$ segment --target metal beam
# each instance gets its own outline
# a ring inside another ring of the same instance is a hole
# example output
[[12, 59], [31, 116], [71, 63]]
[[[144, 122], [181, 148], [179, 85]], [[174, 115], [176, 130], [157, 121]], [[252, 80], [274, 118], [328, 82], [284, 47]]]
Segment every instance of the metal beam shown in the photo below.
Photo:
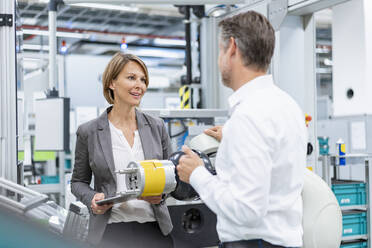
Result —
[[[67, 33], [87, 35], [87, 36], [92, 35], [103, 35], [108, 36], [106, 35], [115, 36], [124, 36], [126, 37], [131, 36], [135, 36], [139, 38], [145, 38], [152, 39], [156, 38], [173, 39], [183, 39], [183, 37], [181, 36], [169, 36], [167, 35], [149, 34], [134, 33], [120, 32], [103, 31], [84, 29], [75, 29], [58, 27], [56, 35], [59, 37], [66, 37], [68, 36], [63, 36], [67, 34]], [[21, 26], [23, 30], [28, 30], [23, 33], [30, 34], [31, 34], [47, 36], [48, 34], [44, 32], [48, 30], [48, 27], [35, 25], [23, 25]], [[43, 32], [39, 32], [41, 31], [45, 31]], [[59, 33], [62, 32], [64, 33]]]
[[15, 43], [16, 45], [15, 36], [15, 1], [0, 1], [0, 13], [12, 15], [12, 26], [0, 26], [0, 105], [0, 109], [1, 113], [0, 118], [0, 177], [10, 180], [16, 183], [17, 179], [17, 122], [16, 115], [17, 111], [16, 102], [16, 54]]
[[57, 74], [56, 63], [57, 43], [57, 35], [56, 37], [57, 25], [56, 23], [57, 19], [57, 15], [56, 11], [49, 10], [49, 40], [49, 88], [50, 90], [55, 89], [57, 89]]
[[302, 1], [296, 4], [294, 4], [290, 6], [288, 6], [288, 10], [289, 14], [294, 15], [304, 15], [311, 14], [320, 10], [324, 9], [329, 8], [335, 5], [340, 4], [350, 0], [305, 0], [307, 1]]

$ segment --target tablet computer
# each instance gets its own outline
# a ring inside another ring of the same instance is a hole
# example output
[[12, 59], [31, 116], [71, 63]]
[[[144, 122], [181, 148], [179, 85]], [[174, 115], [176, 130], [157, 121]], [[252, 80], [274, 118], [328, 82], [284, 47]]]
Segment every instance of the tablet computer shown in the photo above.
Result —
[[105, 204], [109, 204], [114, 203], [112, 204], [119, 203], [133, 199], [135, 199], [135, 196], [131, 195], [116, 195], [118, 196], [111, 197], [105, 198], [107, 199], [101, 200], [96, 202], [97, 205], [101, 206]]

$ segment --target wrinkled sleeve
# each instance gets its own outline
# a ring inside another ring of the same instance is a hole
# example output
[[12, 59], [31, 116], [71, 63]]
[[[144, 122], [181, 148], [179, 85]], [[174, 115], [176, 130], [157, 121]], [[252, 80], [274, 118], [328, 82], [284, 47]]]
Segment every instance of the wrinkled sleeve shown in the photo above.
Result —
[[265, 123], [259, 123], [244, 115], [235, 115], [229, 124], [228, 138], [222, 140], [222, 142], [227, 142], [224, 151], [218, 151], [228, 153], [229, 158], [228, 163], [232, 171], [232, 178], [228, 181], [222, 180], [219, 175], [213, 176], [203, 167], [199, 167], [191, 173], [190, 182], [199, 194], [201, 198], [211, 210], [238, 225], [244, 225], [248, 227], [254, 227], [267, 212], [268, 206], [270, 185], [271, 181], [272, 161], [270, 153], [271, 146], [267, 140]]

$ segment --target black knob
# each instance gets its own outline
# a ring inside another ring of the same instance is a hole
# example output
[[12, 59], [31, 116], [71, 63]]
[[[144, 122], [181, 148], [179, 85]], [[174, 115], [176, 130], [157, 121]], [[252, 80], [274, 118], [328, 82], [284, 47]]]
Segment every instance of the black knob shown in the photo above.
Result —
[[307, 155], [311, 155], [313, 151], [313, 145], [309, 142], [307, 145]]

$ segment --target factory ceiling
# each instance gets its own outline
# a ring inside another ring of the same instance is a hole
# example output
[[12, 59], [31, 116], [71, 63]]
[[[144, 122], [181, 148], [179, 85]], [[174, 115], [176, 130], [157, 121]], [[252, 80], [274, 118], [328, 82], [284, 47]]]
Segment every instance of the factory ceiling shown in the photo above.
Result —
[[[98, 43], [102, 51], [102, 45], [106, 43], [110, 45], [124, 41], [129, 45], [146, 46], [154, 46], [153, 40], [157, 38], [164, 38], [184, 41], [184, 31], [183, 16], [179, 13], [177, 8], [171, 5], [157, 6], [152, 6], [140, 4], [130, 5], [121, 5], [115, 6], [104, 4], [67, 5], [61, 4], [58, 9], [57, 14], [57, 35], [59, 39], [62, 39], [73, 45], [76, 50], [83, 50], [86, 52], [86, 46], [94, 50], [92, 43]], [[18, 0], [18, 22], [24, 32], [24, 44], [35, 45], [48, 44], [48, 38], [47, 34], [48, 26], [48, 5], [46, 0]], [[179, 45], [168, 45], [171, 47], [184, 49], [184, 45]]]

